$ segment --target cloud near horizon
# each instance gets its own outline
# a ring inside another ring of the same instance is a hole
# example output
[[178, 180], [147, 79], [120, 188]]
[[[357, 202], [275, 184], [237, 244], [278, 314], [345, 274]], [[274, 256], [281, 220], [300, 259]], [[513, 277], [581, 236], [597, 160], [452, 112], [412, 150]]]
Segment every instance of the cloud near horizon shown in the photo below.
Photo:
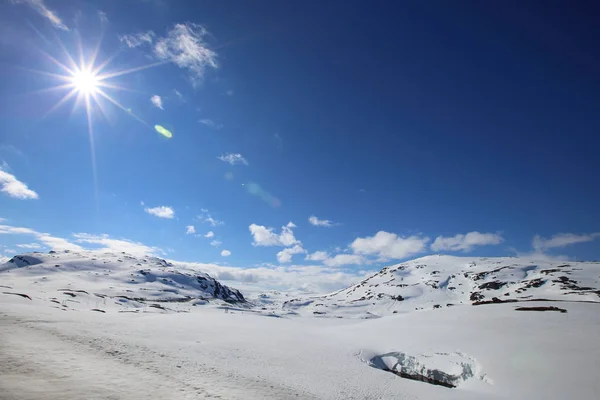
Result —
[[534, 250], [541, 253], [554, 248], [562, 248], [571, 245], [593, 241], [597, 238], [600, 238], [600, 232], [594, 232], [596, 233], [586, 234], [561, 233], [556, 234], [549, 238], [544, 238], [536, 234], [532, 240], [532, 246]]
[[475, 231], [464, 234], [457, 234], [451, 237], [438, 236], [429, 248], [434, 251], [454, 251], [471, 252], [476, 246], [495, 245], [502, 243], [504, 239], [500, 234], [494, 233], [482, 233]]
[[415, 235], [407, 237], [401, 237], [395, 234], [384, 231], [379, 231], [374, 236], [361, 238], [357, 238], [351, 243], [350, 247], [355, 254], [367, 256], [373, 256], [377, 257], [382, 261], [387, 260], [402, 259], [422, 252], [426, 250], [426, 246], [430, 239], [426, 237]]

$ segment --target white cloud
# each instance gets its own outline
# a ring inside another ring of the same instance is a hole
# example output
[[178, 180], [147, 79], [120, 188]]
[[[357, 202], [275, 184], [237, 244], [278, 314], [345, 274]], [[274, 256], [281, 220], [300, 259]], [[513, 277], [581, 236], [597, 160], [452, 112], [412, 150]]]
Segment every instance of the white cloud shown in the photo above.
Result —
[[286, 248], [277, 253], [277, 259], [279, 263], [288, 263], [292, 261], [292, 259], [293, 255], [306, 253], [306, 250], [299, 244], [297, 244], [292, 247]]
[[307, 260], [316, 261], [323, 261], [328, 259], [329, 257], [328, 253], [324, 251], [317, 251], [315, 252], [307, 255], [305, 259]]
[[202, 119], [198, 121], [210, 128], [218, 130], [223, 128], [223, 125], [212, 120], [205, 118], [207, 119]]
[[36, 243], [30, 243], [28, 244], [17, 244], [16, 246], [21, 248], [28, 249], [39, 249], [43, 247], [40, 244]]
[[355, 265], [362, 264], [366, 262], [365, 258], [361, 255], [353, 254], [338, 254], [332, 257], [328, 253], [324, 251], [317, 251], [313, 253], [306, 256], [306, 260], [317, 261], [322, 261], [324, 265], [331, 267], [337, 267], [345, 265]]
[[501, 235], [494, 233], [482, 233], [475, 231], [464, 234], [457, 234], [451, 237], [438, 236], [429, 248], [434, 251], [459, 251], [468, 252], [473, 250], [475, 246], [493, 245], [500, 244], [504, 240]]
[[43, 0], [9, 0], [14, 4], [27, 4], [42, 16], [49, 20], [56, 28], [67, 31], [69, 30], [67, 26], [63, 23], [61, 18], [53, 11], [47, 8]]
[[204, 272], [219, 280], [240, 290], [245, 294], [250, 293], [257, 294], [267, 290], [289, 291], [293, 294], [302, 293], [320, 294], [329, 293], [347, 287], [364, 279], [370, 272], [364, 271], [360, 272], [355, 270], [347, 271], [320, 265], [289, 265], [281, 266], [267, 265], [245, 268], [212, 264], [194, 263], [185, 263], [169, 260], [182, 270], [187, 269]]
[[232, 165], [241, 164], [248, 165], [247, 161], [241, 154], [237, 153], [228, 153], [217, 158], [220, 160], [226, 162]]
[[338, 254], [331, 258], [326, 258], [328, 259], [323, 260], [323, 264], [332, 267], [336, 267], [346, 265], [357, 265], [365, 263], [364, 257], [360, 255], [350, 254]]
[[210, 212], [206, 209], [201, 209], [201, 214], [197, 216], [198, 219], [204, 223], [206, 223], [213, 227], [221, 225], [224, 225], [224, 222], [220, 220], [213, 218]]
[[154, 106], [162, 110], [164, 110], [161, 96], [157, 95], [153, 95], [150, 99], [150, 100]]
[[192, 225], [188, 225], [190, 226], [186, 226], [186, 234], [195, 234], [196, 232], [195, 227]]
[[377, 256], [381, 259], [402, 259], [424, 251], [430, 238], [415, 235], [408, 237], [400, 237], [396, 234], [383, 231], [379, 231], [373, 237], [356, 238], [350, 246], [355, 254], [370, 255]]
[[593, 241], [600, 236], [600, 232], [580, 235], [572, 233], [559, 233], [554, 235], [550, 238], [544, 238], [539, 235], [535, 235], [532, 241], [532, 246], [537, 252], [542, 253], [547, 250], [554, 248], [559, 248], [575, 244]]
[[105, 234], [97, 235], [85, 233], [78, 233], [73, 235], [78, 243], [87, 243], [100, 245], [103, 246], [96, 251], [124, 252], [136, 256], [153, 255], [157, 253], [162, 253], [162, 249], [155, 247], [150, 247], [138, 242], [134, 242], [126, 239], [114, 239]]
[[152, 43], [155, 35], [153, 31], [149, 31], [145, 32], [142, 32], [134, 34], [129, 34], [118, 37], [121, 42], [126, 44], [129, 48], [133, 48], [138, 47], [143, 45], [147, 45]]
[[226, 257], [230, 256], [231, 254], [232, 253], [228, 250], [222, 250], [221, 252], [221, 256]]
[[214, 240], [210, 242], [210, 245], [215, 247], [219, 247], [222, 243], [223, 242], [216, 240]]
[[230, 89], [226, 91], [226, 95], [229, 96], [233, 96], [234, 92], [234, 91]]
[[19, 199], [38, 199], [39, 195], [34, 191], [28, 188], [26, 184], [20, 181], [13, 175], [1, 169], [0, 170], [0, 192], [5, 192], [8, 196]]
[[153, 215], [160, 218], [165, 218], [170, 219], [174, 218], [175, 213], [173, 209], [174, 208], [172, 208], [168, 206], [157, 206], [159, 207], [147, 208], [143, 209], [149, 214]]
[[4, 249], [4, 253], [7, 254], [15, 254], [16, 252], [16, 250], [12, 249]]
[[330, 227], [334, 225], [334, 223], [332, 221], [328, 220], [321, 220], [317, 218], [317, 217], [313, 215], [314, 216], [310, 216], [308, 220], [310, 224], [312, 224], [314, 226], [326, 227]]
[[207, 232], [204, 236], [206, 238], [213, 238], [214, 236], [214, 232], [212, 231]]
[[39, 233], [34, 230], [27, 228], [10, 226], [8, 225], [0, 225], [0, 234], [21, 234], [38, 235]]
[[200, 82], [207, 67], [218, 68], [218, 64], [216, 60], [217, 54], [212, 50], [207, 47], [204, 38], [208, 33], [205, 28], [200, 25], [187, 22], [189, 23], [177, 24], [168, 32], [166, 37], [157, 38], [154, 47], [154, 53], [160, 59], [172, 62], [181, 68], [187, 69], [190, 73], [194, 83]]
[[283, 226], [281, 234], [275, 233], [273, 228], [268, 228], [264, 226], [252, 224], [248, 227], [253, 237], [253, 246], [279, 246], [286, 247], [301, 243], [295, 238], [292, 228], [297, 227], [291, 221], [285, 226]]
[[37, 239], [53, 250], [59, 250], [80, 251], [84, 249], [76, 244], [72, 243], [66, 239], [60, 237], [56, 237], [48, 234], [38, 234]]

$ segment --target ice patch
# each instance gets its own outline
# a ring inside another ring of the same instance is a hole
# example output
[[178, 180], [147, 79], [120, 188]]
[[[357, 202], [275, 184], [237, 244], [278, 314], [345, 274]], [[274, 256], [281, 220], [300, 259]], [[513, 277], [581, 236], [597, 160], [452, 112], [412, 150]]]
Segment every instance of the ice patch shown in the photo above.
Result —
[[442, 386], [450, 388], [454, 388], [466, 381], [473, 378], [481, 380], [491, 384], [491, 382], [485, 375], [481, 373], [480, 368], [475, 359], [464, 354], [456, 352], [452, 353], [441, 353], [421, 354], [417, 356], [413, 356], [403, 352], [397, 351], [369, 357], [364, 361], [372, 367], [393, 373], [404, 378]]

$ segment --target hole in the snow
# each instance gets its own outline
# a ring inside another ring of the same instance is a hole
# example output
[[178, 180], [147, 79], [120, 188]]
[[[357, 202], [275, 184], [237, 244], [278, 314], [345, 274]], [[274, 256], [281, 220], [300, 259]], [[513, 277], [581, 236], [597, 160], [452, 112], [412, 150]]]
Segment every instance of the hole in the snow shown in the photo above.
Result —
[[390, 372], [403, 378], [409, 379], [450, 388], [455, 388], [461, 383], [474, 377], [481, 380], [488, 381], [486, 377], [478, 372], [478, 366], [472, 358], [460, 353], [442, 353], [422, 354], [418, 356], [412, 356], [402, 352], [391, 352], [374, 356], [366, 360], [369, 365], [375, 368]]

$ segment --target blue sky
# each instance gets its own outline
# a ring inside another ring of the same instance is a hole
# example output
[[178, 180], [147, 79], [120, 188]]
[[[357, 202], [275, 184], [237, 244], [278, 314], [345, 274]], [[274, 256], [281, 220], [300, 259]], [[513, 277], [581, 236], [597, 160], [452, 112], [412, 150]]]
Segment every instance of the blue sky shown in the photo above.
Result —
[[[155, 254], [167, 258], [271, 274], [280, 273], [301, 281], [305, 277], [339, 286], [390, 263], [434, 253], [498, 256], [524, 254], [540, 257], [600, 258], [600, 190], [597, 184], [600, 117], [597, 102], [600, 83], [595, 70], [600, 57], [594, 38], [598, 33], [590, 10], [560, 7], [560, 3], [510, 2], [373, 2], [210, 2], [11, 0], [0, 5], [0, 75], [0, 250], [4, 258], [27, 249], [97, 248]], [[91, 90], [86, 108], [86, 73], [78, 75], [80, 47], [84, 65], [89, 65], [97, 48], [95, 67], [108, 63], [95, 77], [101, 85]], [[155, 131], [155, 124], [170, 130], [170, 139]], [[72, 89], [74, 96], [54, 108]]]

